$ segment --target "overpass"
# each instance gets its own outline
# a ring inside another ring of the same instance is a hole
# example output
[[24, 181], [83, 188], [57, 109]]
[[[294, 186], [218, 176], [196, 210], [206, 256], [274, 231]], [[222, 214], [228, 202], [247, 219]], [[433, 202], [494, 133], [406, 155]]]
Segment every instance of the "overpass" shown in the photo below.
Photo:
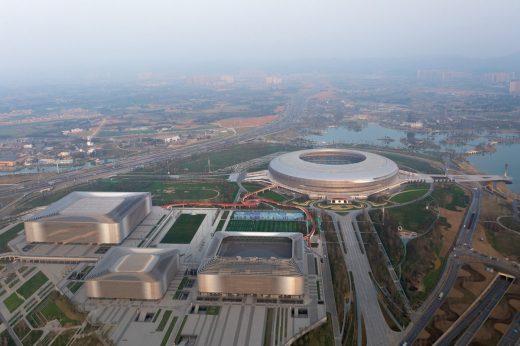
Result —
[[0, 262], [14, 262], [39, 263], [55, 263], [66, 264], [89, 263], [95, 263], [100, 259], [97, 257], [82, 257], [56, 256], [34, 255], [25, 255], [13, 253], [5, 253], [0, 255]]

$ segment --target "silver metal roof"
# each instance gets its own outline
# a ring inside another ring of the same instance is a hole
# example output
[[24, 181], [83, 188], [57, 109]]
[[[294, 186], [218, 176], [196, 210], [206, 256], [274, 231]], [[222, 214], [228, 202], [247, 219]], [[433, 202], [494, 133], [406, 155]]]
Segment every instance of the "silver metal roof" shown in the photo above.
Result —
[[[399, 170], [397, 165], [391, 160], [387, 158], [373, 153], [346, 149], [327, 149], [312, 149], [293, 152], [281, 155], [273, 159], [269, 165], [269, 171], [278, 173], [300, 179], [311, 180], [318, 180], [326, 182], [345, 181], [356, 183], [367, 183], [376, 181], [382, 178], [386, 178], [393, 175], [397, 175]], [[343, 155], [355, 157], [358, 161], [361, 155], [361, 161], [349, 164], [338, 164], [335, 162], [332, 164], [326, 164], [310, 162], [302, 159], [304, 157], [321, 154], [327, 154], [339, 156]]]
[[134, 204], [145, 198], [151, 198], [149, 192], [89, 192], [75, 191], [48, 206], [46, 209], [34, 215], [25, 221], [33, 221], [43, 219], [50, 221], [70, 221], [87, 222], [91, 221], [108, 222], [118, 222], [124, 218]]
[[160, 280], [169, 264], [179, 254], [179, 250], [166, 249], [144, 248], [130, 248], [117, 246], [110, 249], [103, 257], [85, 279], [88, 280], [102, 280], [145, 281], [154, 282]]

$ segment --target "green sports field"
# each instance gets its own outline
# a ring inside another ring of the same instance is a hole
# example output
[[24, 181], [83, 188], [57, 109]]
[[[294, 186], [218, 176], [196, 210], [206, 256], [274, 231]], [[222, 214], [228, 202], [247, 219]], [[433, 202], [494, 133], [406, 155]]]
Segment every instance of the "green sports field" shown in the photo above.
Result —
[[197, 214], [193, 215], [189, 214], [181, 214], [179, 217], [171, 227], [161, 241], [161, 243], [180, 244], [189, 244], [203, 221], [206, 215], [207, 214]]

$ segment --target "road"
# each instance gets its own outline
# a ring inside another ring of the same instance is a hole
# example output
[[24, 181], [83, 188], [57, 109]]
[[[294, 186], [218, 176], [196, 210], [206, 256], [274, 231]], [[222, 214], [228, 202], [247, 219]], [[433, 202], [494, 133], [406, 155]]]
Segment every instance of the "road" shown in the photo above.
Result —
[[334, 293], [333, 285], [332, 280], [332, 276], [330, 271], [329, 258], [327, 251], [327, 244], [324, 233], [320, 231], [320, 238], [322, 246], [323, 256], [323, 262], [321, 263], [321, 267], [323, 287], [327, 312], [331, 314], [331, 316], [335, 345], [340, 346], [342, 337], [339, 324]]
[[461, 335], [455, 344], [459, 346], [468, 345], [499, 301], [503, 296], [514, 280], [509, 279], [502, 276], [498, 276], [491, 286], [481, 295], [479, 299], [470, 306], [451, 326], [436, 342], [433, 346], [446, 346], [451, 345], [456, 338]]
[[[356, 296], [356, 300], [367, 330], [366, 336], [368, 345], [388, 345], [393, 336], [393, 332], [388, 326], [381, 310], [377, 297], [377, 292], [373, 282], [369, 275], [371, 271], [370, 265], [366, 254], [362, 252], [357, 238], [361, 239], [360, 235], [356, 235], [353, 223], [359, 212], [352, 212], [345, 216], [340, 216], [334, 213], [330, 213], [334, 221], [334, 226], [339, 225], [336, 231], [342, 233], [343, 237], [338, 236], [338, 240], [343, 239], [346, 247], [347, 251], [344, 257], [348, 270], [352, 272]], [[358, 313], [358, 322], [360, 317]]]
[[297, 93], [288, 103], [284, 113], [272, 122], [260, 127], [255, 128], [249, 131], [223, 138], [216, 139], [176, 149], [165, 149], [150, 153], [146, 153], [124, 158], [112, 163], [58, 174], [49, 181], [33, 181], [20, 185], [11, 186], [7, 185], [0, 186], [0, 193], [3, 195], [23, 196], [23, 198], [0, 209], [0, 218], [9, 219], [9, 215], [18, 204], [27, 198], [36, 196], [42, 190], [52, 187], [56, 190], [66, 188], [85, 183], [92, 180], [106, 178], [119, 174], [129, 172], [135, 169], [161, 161], [187, 158], [196, 154], [214, 151], [231, 145], [250, 140], [284, 130], [292, 124], [299, 121], [304, 111], [308, 97], [317, 91], [313, 89]]
[[[509, 261], [501, 260], [495, 257], [491, 257], [487, 255], [474, 250], [467, 249], [462, 247], [454, 249], [454, 253], [458, 256], [466, 256], [474, 259], [474, 262], [479, 263], [483, 263], [500, 271], [506, 272], [516, 276], [516, 277], [520, 278], [520, 266], [513, 262]], [[473, 262], [469, 259], [464, 259], [465, 264]]]
[[[419, 310], [420, 316], [416, 322], [412, 324], [406, 336], [402, 342], [403, 344], [412, 345], [415, 341], [423, 329], [429, 324], [435, 313], [441, 306], [444, 302], [448, 293], [454, 285], [457, 278], [460, 267], [460, 263], [455, 253], [449, 253], [447, 261], [446, 268], [434, 291]], [[481, 187], [472, 189], [472, 199], [470, 205], [467, 210], [463, 223], [460, 228], [455, 243], [456, 248], [463, 245], [470, 246], [477, 224], [478, 217], [480, 214], [480, 203], [482, 195]], [[475, 220], [470, 223], [471, 217]], [[442, 297], [438, 297], [442, 294]]]
[[520, 340], [520, 312], [517, 312], [514, 318], [509, 327], [498, 343], [498, 346], [509, 346], [518, 345], [518, 344]]
[[464, 220], [462, 229], [459, 232], [456, 243], [456, 246], [462, 246], [471, 247], [473, 236], [477, 226], [480, 214], [481, 207], [481, 203], [482, 191], [480, 187], [478, 188], [472, 188], [472, 200], [470, 205], [466, 213]]

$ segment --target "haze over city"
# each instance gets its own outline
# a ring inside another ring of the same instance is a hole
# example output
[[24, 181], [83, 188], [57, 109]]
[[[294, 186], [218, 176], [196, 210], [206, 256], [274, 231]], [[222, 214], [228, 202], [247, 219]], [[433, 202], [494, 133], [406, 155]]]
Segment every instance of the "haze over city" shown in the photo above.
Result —
[[376, 65], [391, 59], [436, 59], [449, 57], [484, 58], [507, 56], [520, 51], [518, 36], [520, 25], [517, 15], [520, 11], [520, 4], [516, 0], [494, 1], [372, 1], [261, 1], [255, 2], [231, 1], [71, 1], [55, 0], [40, 2], [6, 0], [0, 4], [0, 41], [2, 48], [0, 71], [3, 80], [35, 80], [53, 77], [59, 79], [108, 74], [127, 76], [148, 72], [216, 71], [220, 67], [231, 70], [269, 66], [278, 70], [296, 65], [296, 70], [311, 66], [314, 70], [326, 69], [326, 64], [372, 59]]
[[319, 346], [518, 345], [520, 341], [520, 77], [520, 2], [515, 0], [335, 1], [207, 1], [3, 0], [0, 7], [0, 345], [33, 346], [172, 346]]

